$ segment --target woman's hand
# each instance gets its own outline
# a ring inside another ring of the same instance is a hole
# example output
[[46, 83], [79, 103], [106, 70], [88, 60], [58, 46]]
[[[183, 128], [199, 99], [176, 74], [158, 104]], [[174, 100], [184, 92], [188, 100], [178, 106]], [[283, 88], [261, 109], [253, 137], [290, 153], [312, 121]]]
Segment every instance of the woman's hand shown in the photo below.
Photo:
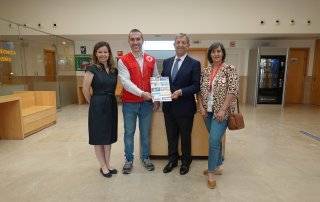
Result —
[[217, 112], [215, 116], [218, 121], [221, 122], [223, 121], [225, 117], [226, 111], [222, 109], [221, 108], [218, 112], [218, 114]]
[[94, 75], [94, 74], [89, 71], [86, 71], [83, 79], [82, 90], [84, 96], [88, 104], [89, 103], [90, 104], [91, 97], [90, 88], [91, 90], [91, 85]]
[[201, 108], [199, 110], [201, 115], [205, 118], [207, 117], [207, 111], [203, 108], [205, 107], [200, 106], [202, 107], [198, 107]]

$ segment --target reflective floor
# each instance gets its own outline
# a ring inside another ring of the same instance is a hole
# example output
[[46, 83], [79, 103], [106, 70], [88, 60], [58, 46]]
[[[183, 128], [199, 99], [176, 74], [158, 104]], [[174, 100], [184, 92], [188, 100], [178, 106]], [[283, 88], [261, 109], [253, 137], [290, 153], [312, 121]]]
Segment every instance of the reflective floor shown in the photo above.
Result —
[[[193, 160], [190, 172], [184, 176], [179, 176], [179, 168], [168, 174], [163, 174], [162, 169], [167, 162], [163, 160], [154, 160], [156, 171], [149, 172], [144, 169], [138, 159], [138, 133], [136, 133], [135, 150], [136, 157], [133, 173], [129, 175], [118, 174], [109, 179], [101, 176], [98, 164], [95, 158], [92, 147], [88, 145], [87, 124], [87, 115], [88, 105], [69, 105], [58, 112], [58, 123], [21, 141], [0, 141], [0, 201], [109, 201], [163, 201], [167, 202], [184, 201], [279, 201], [320, 201], [320, 141], [311, 138], [312, 135], [320, 137], [320, 107], [290, 106], [282, 110], [278, 107], [265, 105], [255, 108], [244, 106], [242, 108], [246, 121], [246, 129], [227, 133], [226, 154], [224, 175], [217, 177], [217, 188], [213, 190], [208, 189], [206, 185], [206, 178], [201, 174], [207, 165], [207, 160]], [[112, 146], [112, 165], [121, 171], [123, 161], [123, 125], [121, 107], [119, 107], [119, 141]]]

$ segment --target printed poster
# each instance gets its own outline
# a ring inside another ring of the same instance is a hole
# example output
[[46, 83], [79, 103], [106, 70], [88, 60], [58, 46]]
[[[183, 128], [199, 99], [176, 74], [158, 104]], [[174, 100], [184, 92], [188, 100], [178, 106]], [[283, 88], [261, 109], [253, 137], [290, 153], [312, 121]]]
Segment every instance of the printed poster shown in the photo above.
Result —
[[170, 85], [169, 81], [169, 77], [151, 77], [151, 81], [150, 79], [151, 85], [151, 91], [152, 99], [153, 101], [168, 102], [172, 101], [171, 96]]

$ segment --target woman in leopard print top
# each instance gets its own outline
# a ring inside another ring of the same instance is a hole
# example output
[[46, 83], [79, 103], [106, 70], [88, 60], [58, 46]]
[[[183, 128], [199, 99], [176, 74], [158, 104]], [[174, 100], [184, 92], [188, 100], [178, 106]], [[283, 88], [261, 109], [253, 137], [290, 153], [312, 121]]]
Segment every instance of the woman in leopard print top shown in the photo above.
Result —
[[209, 147], [208, 170], [203, 172], [208, 175], [208, 188], [215, 188], [216, 184], [214, 174], [221, 174], [222, 170], [222, 166], [221, 139], [227, 128], [227, 120], [230, 114], [235, 110], [236, 102], [236, 98], [238, 97], [239, 89], [239, 77], [236, 68], [232, 65], [228, 65], [224, 63], [226, 54], [223, 44], [219, 43], [213, 43], [208, 50], [207, 56], [210, 66], [202, 68], [201, 77], [201, 88], [199, 96], [200, 107], [200, 111], [204, 118], [206, 126], [209, 132]]

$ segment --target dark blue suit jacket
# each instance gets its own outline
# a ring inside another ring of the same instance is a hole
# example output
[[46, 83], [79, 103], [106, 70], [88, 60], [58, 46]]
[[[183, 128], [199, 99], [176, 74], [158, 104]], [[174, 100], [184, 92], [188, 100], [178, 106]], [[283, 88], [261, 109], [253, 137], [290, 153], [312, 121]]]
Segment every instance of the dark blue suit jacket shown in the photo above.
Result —
[[182, 95], [178, 99], [171, 102], [163, 102], [163, 113], [173, 113], [177, 118], [182, 116], [187, 117], [191, 117], [195, 115], [196, 109], [196, 104], [195, 100], [194, 95], [200, 91], [200, 78], [201, 66], [200, 62], [192, 58], [187, 55], [182, 64], [174, 80], [172, 80], [171, 75], [171, 71], [175, 57], [167, 58], [169, 59], [164, 60], [163, 65], [163, 70], [161, 76], [165, 77], [169, 77], [170, 83], [170, 88], [172, 93], [177, 90], [182, 89]]

